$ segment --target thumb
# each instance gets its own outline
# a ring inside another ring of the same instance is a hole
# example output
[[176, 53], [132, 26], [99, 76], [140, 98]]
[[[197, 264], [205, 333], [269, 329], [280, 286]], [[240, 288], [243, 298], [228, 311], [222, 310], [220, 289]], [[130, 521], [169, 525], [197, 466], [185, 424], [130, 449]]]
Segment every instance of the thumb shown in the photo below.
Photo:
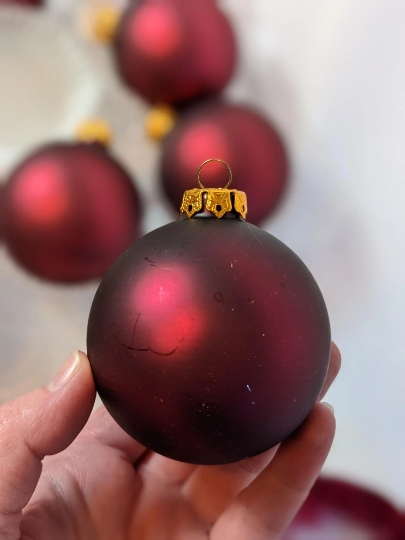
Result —
[[55, 454], [65, 449], [76, 437], [82, 429], [91, 413], [95, 398], [95, 386], [87, 356], [83, 352], [75, 351], [69, 356], [64, 365], [49, 385], [0, 406], [0, 538], [19, 538], [19, 525], [23, 509], [29, 501], [35, 489], [42, 470], [42, 461], [45, 455]]

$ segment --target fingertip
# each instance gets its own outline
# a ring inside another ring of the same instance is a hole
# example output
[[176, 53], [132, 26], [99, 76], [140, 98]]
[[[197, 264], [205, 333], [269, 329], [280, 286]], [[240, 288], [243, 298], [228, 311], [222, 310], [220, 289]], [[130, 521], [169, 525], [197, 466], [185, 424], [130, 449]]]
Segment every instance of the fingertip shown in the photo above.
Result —
[[[32, 396], [32, 403], [35, 416], [39, 415], [42, 420], [37, 427], [37, 431], [33, 436], [34, 441], [42, 441], [38, 445], [46, 444], [48, 450], [43, 454], [51, 454], [59, 452], [73, 441], [87, 423], [93, 408], [96, 396], [96, 389], [89, 361], [85, 353], [75, 349], [69, 356], [62, 367], [46, 387], [38, 390]], [[48, 436], [52, 432], [52, 437]]]
[[294, 433], [280, 444], [283, 448], [296, 446], [298, 444], [304, 449], [311, 454], [315, 452], [318, 454], [327, 454], [333, 441], [336, 426], [333, 408], [328, 404], [324, 402], [315, 405], [307, 417]]
[[334, 417], [334, 409], [332, 405], [326, 402], [321, 402], [321, 404], [322, 406], [327, 408], [333, 415]]
[[79, 392], [79, 394], [87, 397], [91, 402], [91, 407], [93, 407], [96, 394], [95, 384], [90, 364], [87, 355], [83, 352], [75, 349], [69, 356], [61, 368], [46, 387], [51, 393], [56, 393], [60, 391]]
[[336, 344], [332, 341], [331, 344], [331, 363], [333, 363], [336, 374], [336, 376], [339, 372], [341, 367], [341, 354], [340, 350]]
[[331, 345], [330, 359], [328, 369], [325, 380], [317, 401], [320, 402], [326, 394], [336, 378], [340, 370], [341, 366], [341, 355], [339, 350], [335, 343], [332, 340]]
[[89, 360], [87, 356], [83, 351], [77, 350], [77, 354], [79, 359], [79, 376], [80, 374], [82, 384], [86, 385], [91, 393], [93, 397], [93, 405], [96, 395], [96, 390], [95, 383], [91, 367]]
[[323, 401], [315, 405], [310, 414], [307, 418], [312, 425], [321, 431], [327, 428], [331, 425], [335, 426], [335, 412], [333, 406], [327, 402]]
[[305, 423], [311, 443], [310, 444], [314, 449], [318, 449], [317, 453], [320, 455], [323, 462], [326, 458], [332, 445], [335, 434], [336, 426], [335, 416], [333, 407], [328, 402], [322, 402], [315, 405]]

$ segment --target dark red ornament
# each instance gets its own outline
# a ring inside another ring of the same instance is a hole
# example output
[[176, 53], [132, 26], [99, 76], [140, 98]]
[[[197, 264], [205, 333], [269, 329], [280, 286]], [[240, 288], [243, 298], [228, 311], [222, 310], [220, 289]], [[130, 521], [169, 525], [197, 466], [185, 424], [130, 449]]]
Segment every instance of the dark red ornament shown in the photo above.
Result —
[[[201, 464], [228, 463], [258, 454], [277, 444], [299, 426], [314, 405], [325, 380], [330, 354], [330, 327], [324, 300], [314, 279], [302, 261], [284, 244], [266, 232], [246, 222], [234, 211], [228, 212], [220, 219], [203, 209], [189, 219], [185, 213], [182, 219], [155, 230], [139, 240], [120, 257], [105, 276], [96, 294], [90, 313], [87, 338], [88, 352], [98, 391], [107, 409], [124, 430], [148, 448], [176, 460]], [[216, 203], [216, 211], [220, 211], [222, 203]], [[192, 203], [185, 208], [192, 211]]]
[[[161, 166], [161, 177], [165, 193], [174, 207], [178, 209], [178, 202], [190, 184], [190, 179], [207, 155], [215, 156], [229, 163], [232, 168], [235, 188], [246, 192], [249, 203], [249, 221], [257, 225], [275, 209], [284, 194], [287, 185], [288, 165], [285, 147], [279, 135], [273, 126], [260, 115], [246, 107], [221, 103], [211, 103], [196, 108], [182, 116], [174, 129], [164, 142]], [[212, 163], [204, 172], [204, 186], [215, 187], [222, 185], [223, 171], [219, 164]]]
[[0, 244], [3, 240], [4, 234], [4, 188], [2, 184], [0, 182]]
[[104, 147], [97, 143], [93, 144], [78, 143], [74, 144], [54, 144], [46, 146], [33, 154], [12, 173], [5, 190], [5, 239], [8, 249], [24, 268], [46, 279], [65, 282], [73, 282], [102, 277], [118, 255], [136, 240], [139, 234], [139, 202], [137, 194], [129, 176], [117, 162], [109, 156]]
[[281, 540], [349, 540], [353, 539], [376, 540], [403, 540], [405, 531], [401, 522], [401, 516], [391, 503], [379, 495], [359, 486], [338, 480], [321, 478], [315, 484], [309, 496], [288, 530], [283, 536]]
[[43, 5], [44, 1], [45, 0], [0, 0], [0, 6], [3, 5], [13, 5], [30, 6], [34, 7], [35, 6], [39, 6]]
[[181, 104], [199, 98], [216, 94], [222, 90], [229, 80], [233, 72], [236, 59], [236, 44], [231, 27], [227, 19], [214, 2], [205, 0], [146, 0], [130, 6], [122, 17], [116, 36], [116, 57], [118, 68], [123, 78], [131, 88], [153, 103]]

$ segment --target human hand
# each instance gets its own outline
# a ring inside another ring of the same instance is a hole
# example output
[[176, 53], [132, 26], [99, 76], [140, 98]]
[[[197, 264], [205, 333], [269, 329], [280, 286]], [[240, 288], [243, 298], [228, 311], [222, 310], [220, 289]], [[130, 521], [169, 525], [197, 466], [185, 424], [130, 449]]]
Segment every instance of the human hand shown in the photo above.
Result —
[[[95, 386], [86, 354], [76, 352], [71, 355], [51, 384], [0, 406], [0, 539], [6, 540], [273, 540], [280, 537], [304, 501], [326, 458], [333, 440], [335, 425], [333, 411], [326, 404], [317, 404], [298, 430], [276, 448], [234, 464], [215, 466], [199, 466], [176, 462], [147, 450], [126, 434], [102, 406], [89, 418], [95, 398]], [[340, 353], [333, 343], [330, 366], [320, 400], [332, 383], [340, 368]]]

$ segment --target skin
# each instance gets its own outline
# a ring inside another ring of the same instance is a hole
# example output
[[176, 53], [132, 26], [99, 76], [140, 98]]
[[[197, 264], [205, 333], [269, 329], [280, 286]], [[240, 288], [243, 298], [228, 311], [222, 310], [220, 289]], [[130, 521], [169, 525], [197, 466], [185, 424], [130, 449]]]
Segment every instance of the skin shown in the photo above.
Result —
[[[0, 539], [5, 540], [195, 540], [273, 540], [279, 538], [301, 506], [317, 477], [331, 447], [335, 429], [333, 409], [327, 404], [318, 403], [298, 430], [278, 447], [258, 456], [234, 464], [219, 466], [197, 466], [176, 462], [148, 451], [122, 431], [102, 406], [90, 417], [95, 397], [95, 386], [86, 354], [75, 351], [50, 384], [0, 407]], [[330, 387], [340, 368], [340, 353], [333, 343], [330, 366], [320, 400]]]

